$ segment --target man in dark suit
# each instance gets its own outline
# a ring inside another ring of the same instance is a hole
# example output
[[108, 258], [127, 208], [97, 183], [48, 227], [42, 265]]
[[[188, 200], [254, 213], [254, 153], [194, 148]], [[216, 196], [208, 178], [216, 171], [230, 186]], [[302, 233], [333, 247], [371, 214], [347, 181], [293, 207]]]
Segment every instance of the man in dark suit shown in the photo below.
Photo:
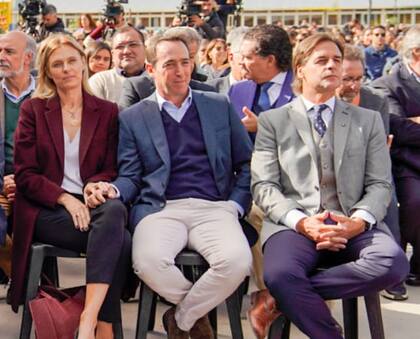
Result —
[[[295, 92], [301, 94], [294, 101], [280, 108], [267, 111], [260, 115], [258, 131], [252, 161], [252, 189], [254, 200], [265, 213], [262, 235], [264, 242], [264, 279], [277, 307], [304, 333], [312, 339], [343, 339], [342, 334], [324, 300], [350, 298], [376, 292], [402, 280], [408, 269], [408, 262], [401, 249], [389, 235], [389, 231], [383, 221], [391, 196], [391, 164], [383, 126], [379, 113], [345, 103], [335, 97], [335, 92], [341, 81], [343, 47], [339, 41], [324, 33], [317, 33], [303, 40], [297, 47], [293, 67], [295, 78], [293, 86]], [[313, 272], [321, 265], [330, 267], [320, 272]]]
[[250, 133], [253, 138], [257, 129], [257, 118], [260, 112], [267, 110], [271, 108], [280, 107], [292, 100], [293, 94], [291, 87], [293, 76], [291, 69], [292, 57], [292, 47], [289, 40], [288, 34], [281, 28], [275, 25], [261, 25], [253, 28], [245, 34], [241, 47], [242, 61], [242, 66], [245, 72], [244, 77], [249, 80], [234, 84], [229, 91], [229, 96], [235, 108], [246, 128]]
[[[214, 336], [206, 314], [229, 296], [250, 272], [251, 255], [248, 243], [238, 219], [248, 210], [251, 202], [249, 165], [252, 149], [252, 145], [244, 128], [227, 98], [218, 94], [191, 90], [189, 86], [191, 73], [191, 66], [186, 43], [178, 37], [163, 37], [149, 43], [147, 51], [148, 59], [147, 71], [155, 79], [156, 89], [154, 94], [120, 113], [119, 176], [113, 184], [123, 202], [131, 204], [129, 226], [134, 233], [133, 256], [133, 268], [143, 282], [177, 307], [172, 307], [164, 314], [163, 322], [169, 338], [210, 339]], [[185, 246], [198, 252], [208, 261], [210, 267], [195, 284], [191, 283], [174, 264], [174, 258]], [[115, 197], [115, 189], [110, 189], [108, 197]]]
[[403, 60], [391, 74], [378, 79], [372, 83], [374, 87], [383, 91], [388, 97], [390, 112], [390, 129], [394, 137], [391, 152], [393, 163], [393, 172], [396, 185], [398, 199], [400, 203], [400, 221], [402, 242], [411, 244], [413, 248], [413, 254], [410, 261], [410, 274], [406, 281], [408, 285], [420, 286], [420, 211], [418, 207], [420, 203], [420, 197], [418, 193], [420, 189], [420, 154], [418, 150], [420, 145], [420, 57], [420, 26], [415, 26], [406, 33], [401, 46], [401, 53]]
[[[120, 109], [127, 108], [145, 98], [149, 97], [155, 90], [155, 85], [154, 80], [146, 71], [141, 75], [125, 79], [122, 88], [119, 104]], [[200, 38], [197, 32], [193, 29], [189, 27], [174, 27], [163, 33], [166, 37], [179, 37], [188, 43], [189, 53], [191, 64], [193, 69], [190, 84], [191, 89], [215, 92], [216, 90], [213, 86], [203, 83], [201, 78], [202, 74], [198, 73], [195, 64], [195, 60], [198, 49]], [[163, 34], [158, 34], [150, 39], [158, 39]]]
[[[379, 91], [367, 86], [362, 86], [362, 82], [364, 75], [364, 55], [362, 50], [356, 46], [346, 45], [344, 50], [343, 63], [342, 84], [336, 91], [337, 96], [346, 102], [365, 108], [379, 112], [383, 121], [388, 144], [390, 147], [392, 142], [392, 135], [389, 135], [389, 112], [388, 101], [385, 95]], [[401, 239], [400, 235], [399, 218], [398, 203], [395, 192], [395, 187], [393, 186], [391, 203], [388, 208], [384, 221], [390, 229], [397, 243], [400, 244]], [[402, 282], [381, 292], [384, 297], [393, 300], [406, 300], [408, 296], [406, 289]]]

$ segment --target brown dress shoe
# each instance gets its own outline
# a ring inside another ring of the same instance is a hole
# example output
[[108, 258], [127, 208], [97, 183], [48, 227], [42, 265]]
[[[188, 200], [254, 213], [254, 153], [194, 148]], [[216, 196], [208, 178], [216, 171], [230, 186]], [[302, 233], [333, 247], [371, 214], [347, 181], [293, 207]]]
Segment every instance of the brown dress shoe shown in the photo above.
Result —
[[205, 315], [196, 321], [196, 322], [190, 331], [190, 335], [191, 339], [213, 339], [214, 335], [212, 327], [209, 320], [208, 315]]
[[186, 331], [181, 330], [178, 326], [175, 319], [175, 307], [170, 307], [164, 314], [162, 318], [163, 325], [165, 330], [167, 334], [168, 339], [188, 339], [190, 334]]
[[281, 313], [277, 310], [276, 306], [276, 302], [267, 289], [258, 291], [251, 294], [251, 307], [247, 312], [250, 323], [256, 338], [263, 339], [267, 336], [269, 328], [271, 324]]

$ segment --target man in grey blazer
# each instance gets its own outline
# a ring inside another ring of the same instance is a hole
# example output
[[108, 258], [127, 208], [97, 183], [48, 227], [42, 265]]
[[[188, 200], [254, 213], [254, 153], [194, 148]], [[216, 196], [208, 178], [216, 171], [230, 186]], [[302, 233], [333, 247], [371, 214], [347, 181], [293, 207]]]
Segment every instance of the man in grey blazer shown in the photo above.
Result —
[[[391, 196], [391, 166], [383, 125], [379, 113], [348, 104], [334, 97], [341, 80], [343, 47], [340, 42], [326, 34], [318, 33], [302, 41], [297, 48], [293, 65], [295, 77], [294, 90], [300, 95], [295, 101], [281, 108], [263, 112], [260, 116], [254, 154], [252, 160], [252, 189], [254, 201], [265, 213], [262, 235], [264, 243], [264, 280], [279, 309], [304, 333], [313, 339], [341, 339], [342, 335], [324, 300], [354, 297], [378, 291], [402, 280], [408, 271], [408, 262], [401, 249], [389, 235], [389, 231], [383, 221]], [[331, 267], [315, 274], [314, 270], [321, 265]]]
[[[133, 247], [133, 268], [143, 282], [177, 307], [170, 308], [164, 315], [163, 322], [170, 339], [213, 339], [214, 335], [206, 314], [233, 293], [249, 272], [252, 260], [249, 245], [238, 219], [249, 209], [251, 202], [249, 165], [252, 149], [252, 144], [236, 113], [226, 97], [215, 93], [195, 91], [189, 88], [191, 66], [186, 43], [179, 38], [162, 36], [147, 47], [148, 62], [147, 69], [155, 80], [156, 90], [154, 94], [120, 113], [120, 137], [118, 153], [119, 175], [114, 184], [123, 202], [131, 204], [129, 225], [134, 234]], [[209, 268], [196, 283], [190, 282], [175, 265], [174, 260], [177, 254], [186, 247], [198, 252], [209, 262]], [[115, 191], [111, 190], [109, 197], [115, 196]]]

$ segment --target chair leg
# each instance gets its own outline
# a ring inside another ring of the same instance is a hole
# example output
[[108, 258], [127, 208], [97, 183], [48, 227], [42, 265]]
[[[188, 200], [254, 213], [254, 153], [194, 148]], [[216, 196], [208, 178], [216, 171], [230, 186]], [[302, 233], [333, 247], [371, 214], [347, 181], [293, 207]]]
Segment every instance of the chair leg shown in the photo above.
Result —
[[141, 282], [140, 290], [138, 314], [136, 330], [136, 339], [146, 339], [149, 326], [149, 323], [151, 315], [153, 301], [154, 293], [144, 282]]
[[345, 339], [358, 339], [358, 319], [357, 298], [351, 298], [349, 299], [343, 299], [342, 302], [343, 313], [344, 323], [344, 333]]
[[218, 335], [217, 315], [217, 307], [215, 308], [209, 312], [208, 317], [209, 315], [209, 320], [213, 330], [214, 335], [214, 339], [217, 339]]
[[291, 324], [290, 320], [285, 317], [284, 315], [280, 315], [271, 325], [269, 330], [268, 339], [289, 339], [290, 337], [290, 328]]
[[25, 301], [23, 311], [19, 339], [29, 339], [30, 337], [32, 325], [32, 319], [29, 308], [29, 301], [35, 298], [37, 294], [38, 288], [39, 283], [45, 255], [42, 246], [38, 247], [32, 247], [31, 252], [28, 275], [27, 276], [27, 281]]
[[122, 324], [120, 321], [119, 323], [115, 323], [113, 324], [113, 328], [114, 338], [117, 339], [123, 339], [124, 335], [123, 334], [123, 329]]
[[239, 287], [233, 294], [226, 299], [227, 308], [230, 324], [232, 336], [233, 339], [243, 339], [243, 335], [240, 314], [240, 303], [242, 290]]
[[378, 293], [374, 293], [365, 296], [365, 303], [368, 319], [371, 336], [372, 339], [384, 339], [385, 337], [383, 324], [381, 312], [380, 298]]

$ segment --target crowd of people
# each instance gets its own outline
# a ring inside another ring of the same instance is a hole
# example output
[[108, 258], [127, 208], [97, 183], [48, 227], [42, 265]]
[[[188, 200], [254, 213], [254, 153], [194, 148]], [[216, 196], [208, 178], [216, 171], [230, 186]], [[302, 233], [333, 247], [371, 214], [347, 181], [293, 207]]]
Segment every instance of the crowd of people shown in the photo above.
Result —
[[[72, 34], [51, 31], [40, 44], [20, 30], [0, 35], [0, 119], [2, 130], [0, 159], [2, 192], [0, 196], [0, 267], [5, 281], [11, 281], [9, 301], [16, 312], [22, 301], [32, 242], [41, 242], [86, 254], [86, 300], [76, 335], [78, 339], [113, 338], [113, 323], [121, 322], [120, 300], [130, 271], [172, 305], [163, 316], [163, 323], [170, 339], [211, 339], [214, 335], [207, 314], [236, 290], [243, 280], [252, 273], [258, 290], [253, 294], [248, 316], [257, 339], [266, 337], [270, 323], [283, 314], [310, 338], [344, 338], [341, 329], [324, 300], [355, 297], [379, 291], [392, 300], [408, 299], [405, 283], [420, 287], [420, 222], [417, 189], [420, 184], [419, 151], [420, 27], [376, 26], [364, 29], [355, 19], [341, 29], [331, 29], [304, 22], [300, 27], [284, 27], [281, 23], [235, 28], [226, 33], [212, 5], [204, 18], [194, 18], [191, 25], [150, 32], [126, 24], [122, 10], [109, 35], [105, 26], [96, 26], [90, 15], [81, 15], [80, 28]], [[175, 256], [186, 247], [203, 255], [210, 267], [197, 282], [189, 281], [175, 264]], [[414, 251], [408, 263], [405, 252], [408, 243]], [[56, 16], [54, 7], [44, 15]]]

